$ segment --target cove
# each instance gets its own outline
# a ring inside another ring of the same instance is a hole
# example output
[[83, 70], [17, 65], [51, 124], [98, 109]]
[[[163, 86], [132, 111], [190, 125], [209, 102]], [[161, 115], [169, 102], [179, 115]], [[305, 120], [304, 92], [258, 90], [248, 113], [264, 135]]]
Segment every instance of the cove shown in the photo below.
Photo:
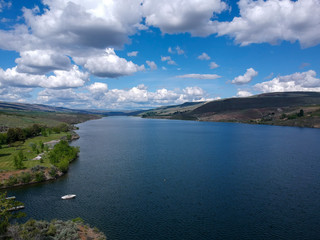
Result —
[[[9, 194], [15, 196], [26, 205], [25, 211], [28, 217], [50, 220], [56, 218], [65, 220], [80, 217], [105, 233], [108, 239], [317, 239], [320, 234], [319, 222], [320, 218], [320, 129], [314, 129], [240, 124], [148, 119], [132, 117], [109, 117], [90, 121], [78, 125], [80, 138], [71, 144], [80, 147], [80, 157], [72, 164], [68, 174], [54, 182], [40, 184], [10, 190]], [[61, 196], [70, 193], [78, 195], [75, 199], [67, 201], [60, 200]]]

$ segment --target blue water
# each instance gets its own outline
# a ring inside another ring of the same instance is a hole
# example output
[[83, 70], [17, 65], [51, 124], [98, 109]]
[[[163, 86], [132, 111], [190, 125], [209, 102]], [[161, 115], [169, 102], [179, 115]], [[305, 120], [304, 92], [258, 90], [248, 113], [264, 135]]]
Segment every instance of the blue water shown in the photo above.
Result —
[[[132, 117], [109, 117], [80, 124], [78, 134], [82, 137], [71, 144], [81, 147], [80, 157], [71, 165], [69, 173], [64, 177], [54, 182], [15, 189], [9, 192], [27, 205], [25, 211], [29, 217], [37, 219], [71, 219], [79, 216], [87, 222], [103, 231], [109, 239], [275, 239], [320, 239], [320, 131], [315, 129], [223, 123], [144, 119]], [[64, 201], [59, 198], [68, 193], [77, 194], [77, 199]]]

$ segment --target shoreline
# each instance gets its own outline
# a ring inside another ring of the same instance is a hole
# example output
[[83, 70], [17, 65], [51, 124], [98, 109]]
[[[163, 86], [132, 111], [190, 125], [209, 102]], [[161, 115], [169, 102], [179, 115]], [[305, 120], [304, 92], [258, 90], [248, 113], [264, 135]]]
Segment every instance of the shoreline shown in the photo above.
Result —
[[[16, 184], [10, 185], [12, 186], [4, 185], [5, 186], [0, 185], [0, 190], [12, 189], [15, 188], [34, 185], [37, 184], [49, 182], [52, 182], [58, 179], [59, 179], [67, 174], [69, 170], [66, 172], [62, 172], [52, 165], [51, 167], [46, 167], [39, 165], [35, 166], [39, 166], [39, 170], [35, 172], [32, 171], [32, 168], [26, 169], [17, 170], [0, 172], [0, 174], [3, 174], [8, 175], [3, 178], [0, 178], [1, 181], [0, 184], [7, 180], [11, 177], [16, 177], [17, 180], [19, 176], [20, 176], [24, 174], [36, 174], [40, 172], [42, 172], [45, 179], [38, 181], [32, 181], [24, 183], [25, 182], [20, 182]], [[80, 137], [73, 129], [71, 132], [71, 140], [67, 142], [71, 144], [71, 142], [79, 139]], [[51, 176], [49, 173], [50, 169], [53, 169], [51, 168], [56, 168], [56, 172], [55, 176]], [[78, 155], [76, 158], [71, 160], [70, 163], [74, 162], [78, 157]], [[63, 140], [63, 138], [59, 139], [56, 140]]]
[[271, 126], [290, 127], [306, 128], [311, 129], [320, 129], [320, 125], [306, 126], [302, 126], [298, 124], [294, 125], [295, 124], [284, 124], [270, 123], [262, 122], [264, 123], [256, 122], [232, 120], [228, 121], [229, 120], [221, 121], [206, 120], [200, 119], [191, 119], [177, 118], [173, 118], [170, 116], [153, 116], [149, 117], [137, 116], [138, 117], [148, 119], [158, 119], [177, 120], [187, 121], [204, 122], [225, 123], [236, 123], [241, 124], [258, 125]]

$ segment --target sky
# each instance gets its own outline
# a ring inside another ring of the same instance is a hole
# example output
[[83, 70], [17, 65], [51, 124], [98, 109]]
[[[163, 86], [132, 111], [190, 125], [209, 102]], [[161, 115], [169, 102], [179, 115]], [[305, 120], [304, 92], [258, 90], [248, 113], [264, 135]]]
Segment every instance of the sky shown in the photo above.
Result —
[[187, 102], [207, 101], [233, 97], [243, 97], [270, 92], [297, 91], [320, 91], [320, 0], [242, 0], [236, 1], [224, 0], [52, 0], [0, 0], [0, 101], [44, 104], [79, 109], [103, 109], [107, 110], [144, 109]]

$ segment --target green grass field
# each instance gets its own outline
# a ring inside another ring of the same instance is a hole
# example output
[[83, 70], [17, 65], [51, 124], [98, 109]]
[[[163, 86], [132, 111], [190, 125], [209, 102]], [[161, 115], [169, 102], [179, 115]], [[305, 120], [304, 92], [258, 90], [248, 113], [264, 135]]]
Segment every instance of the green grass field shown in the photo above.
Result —
[[27, 161], [23, 161], [25, 168], [32, 168], [33, 166], [40, 165], [48, 167], [51, 166], [47, 157], [46, 158], [44, 154], [43, 163], [40, 162], [40, 160], [31, 160], [34, 158], [38, 155], [36, 152], [32, 151], [32, 146], [31, 148], [32, 143], [37, 144], [39, 149], [39, 142], [44, 142], [42, 143], [48, 142], [52, 140], [56, 140], [61, 138], [62, 137], [67, 135], [67, 133], [62, 133], [58, 134], [51, 134], [50, 136], [46, 137], [40, 136], [28, 139], [23, 143], [21, 142], [17, 142], [12, 145], [14, 146], [9, 147], [6, 145], [2, 145], [2, 148], [0, 150], [0, 170], [10, 171], [11, 170], [17, 170], [14, 166], [13, 159], [14, 161], [14, 156], [17, 156], [19, 151], [22, 150], [24, 154], [24, 155], [27, 159]]

